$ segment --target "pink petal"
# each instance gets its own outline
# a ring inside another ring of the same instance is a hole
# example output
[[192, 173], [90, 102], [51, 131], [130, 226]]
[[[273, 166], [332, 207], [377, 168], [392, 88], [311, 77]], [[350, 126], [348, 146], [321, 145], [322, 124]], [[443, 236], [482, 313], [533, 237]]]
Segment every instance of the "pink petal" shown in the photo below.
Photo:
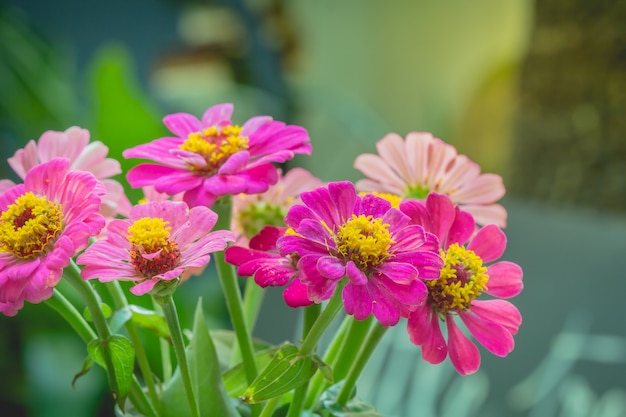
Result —
[[161, 279], [157, 278], [151, 278], [153, 279], [148, 279], [131, 287], [130, 292], [138, 296], [140, 296], [150, 292]]
[[503, 326], [513, 335], [517, 333], [522, 321], [522, 317], [518, 309], [508, 301], [495, 299], [491, 300], [476, 300], [472, 301], [471, 311], [478, 316], [482, 318], [499, 324]]
[[448, 354], [455, 369], [462, 375], [468, 375], [476, 372], [480, 366], [481, 359], [479, 350], [472, 341], [469, 340], [459, 329], [451, 316], [447, 316], [446, 321], [448, 333]]
[[448, 196], [442, 194], [430, 193], [427, 198], [426, 202], [426, 206], [430, 215], [431, 225], [432, 229], [428, 231], [436, 235], [440, 241], [444, 242], [447, 238], [448, 232], [455, 218], [455, 207], [454, 205]]
[[408, 156], [405, 146], [404, 138], [394, 133], [390, 133], [377, 142], [376, 147], [379, 155], [398, 175], [402, 179], [409, 184], [413, 184], [415, 180], [415, 173], [407, 158]]
[[335, 257], [329, 256], [323, 256], [318, 259], [317, 266], [319, 273], [325, 277], [332, 279], [339, 279], [343, 277], [346, 273], [346, 267], [341, 260]]
[[483, 205], [493, 203], [501, 198], [505, 193], [505, 188], [501, 176], [494, 174], [483, 174], [475, 178], [473, 178], [469, 186], [464, 187], [452, 196], [453, 200], [456, 202], [461, 202], [469, 204], [479, 204]]
[[202, 130], [202, 126], [199, 120], [193, 115], [185, 113], [174, 113], [176, 114], [171, 114], [164, 117], [163, 121], [170, 131], [179, 137], [186, 139], [189, 134], [201, 131]]
[[401, 307], [394, 297], [382, 288], [376, 285], [369, 285], [368, 289], [372, 299], [372, 311], [376, 319], [385, 327], [394, 326], [397, 324], [401, 316]]
[[353, 261], [349, 261], [346, 265], [345, 270], [345, 274], [351, 282], [355, 285], [366, 285], [368, 281], [367, 275], [361, 270], [357, 267]]
[[487, 285], [487, 293], [496, 297], [507, 298], [513, 297], [519, 294], [523, 288], [523, 272], [520, 266], [514, 263], [506, 261], [501, 261], [488, 266], [487, 271], [489, 278]]
[[485, 263], [495, 260], [501, 257], [506, 247], [506, 236], [498, 226], [492, 224], [482, 227], [476, 234], [467, 246], [467, 249], [474, 251], [476, 255], [480, 257]]
[[226, 121], [230, 125], [230, 121], [234, 108], [233, 103], [224, 103], [222, 104], [214, 105], [206, 110], [202, 117], [202, 126], [209, 127], [219, 125]]
[[477, 223], [481, 225], [491, 224], [495, 224], [501, 228], [505, 228], [507, 224], [507, 217], [508, 217], [506, 209], [502, 206], [498, 204], [483, 205], [467, 204], [462, 204], [462, 209], [472, 214]]
[[283, 292], [283, 296], [285, 301], [287, 305], [293, 308], [304, 307], [308, 306], [313, 304], [313, 301], [309, 300], [307, 292], [307, 287], [301, 283], [301, 281], [296, 277], [292, 282], [292, 283], [287, 286]]
[[[388, 166], [386, 162], [382, 158], [377, 155], [369, 154], [362, 154], [357, 157], [353, 167], [362, 172], [368, 178], [377, 183], [375, 189], [366, 191], [390, 192], [400, 196], [407, 184], [405, 180], [396, 174], [392, 168]], [[359, 183], [360, 186], [364, 183]]]
[[373, 301], [368, 291], [367, 286], [363, 285], [355, 285], [351, 282], [350, 282], [343, 288], [342, 296], [345, 310], [348, 315], [353, 315], [356, 320], [364, 320], [371, 314]]
[[457, 243], [461, 245], [468, 241], [475, 231], [476, 227], [475, 221], [471, 214], [462, 210], [457, 206], [455, 209], [455, 216], [454, 221], [450, 227], [446, 241], [441, 243], [445, 244], [443, 246], [446, 250], [452, 243]]
[[514, 349], [514, 342], [512, 334], [503, 326], [495, 322], [487, 320], [473, 314], [460, 311], [459, 316], [469, 331], [476, 339], [480, 343], [489, 351], [497, 356], [504, 357]]

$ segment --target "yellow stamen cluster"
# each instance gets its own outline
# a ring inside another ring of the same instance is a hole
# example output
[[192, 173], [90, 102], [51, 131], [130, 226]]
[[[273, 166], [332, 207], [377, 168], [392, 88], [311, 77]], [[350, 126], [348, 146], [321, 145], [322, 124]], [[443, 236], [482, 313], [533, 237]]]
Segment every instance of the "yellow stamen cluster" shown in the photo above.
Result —
[[206, 129], [200, 132], [195, 132], [190, 134], [184, 143], [179, 146], [180, 149], [194, 153], [203, 157], [206, 162], [206, 167], [201, 167], [193, 165], [189, 167], [191, 171], [196, 171], [208, 174], [214, 174], [217, 169], [232, 155], [240, 151], [248, 149], [249, 138], [240, 135], [242, 128], [236, 125], [231, 125], [220, 128], [213, 126]]
[[[167, 226], [170, 223], [160, 218], [144, 217], [135, 221], [128, 229], [127, 239], [132, 246], [130, 253], [131, 261], [137, 273], [147, 278], [151, 278], [156, 275], [166, 272], [172, 269], [179, 263], [181, 256], [177, 243], [169, 240], [171, 227]], [[152, 254], [159, 252], [155, 257], [145, 257], [141, 255]]]
[[463, 246], [454, 243], [442, 254], [444, 265], [440, 273], [440, 278], [436, 280], [429, 280], [425, 281], [429, 289], [429, 300], [433, 307], [439, 314], [444, 315], [450, 311], [469, 309], [473, 299], [481, 295], [486, 290], [489, 277], [486, 273], [487, 268], [483, 266], [482, 259], [471, 250], [467, 249]]
[[44, 254], [50, 249], [63, 229], [63, 215], [61, 205], [50, 201], [43, 197], [35, 196], [32, 192], [28, 192], [16, 199], [15, 203], [8, 206], [6, 210], [0, 216], [0, 252], [12, 252], [17, 258], [28, 259], [35, 258]]
[[393, 242], [391, 233], [388, 229], [389, 225], [382, 223], [382, 219], [371, 216], [359, 215], [353, 214], [351, 219], [350, 219], [340, 226], [335, 238], [337, 250], [342, 256], [353, 261], [361, 270], [366, 271], [370, 268], [380, 264], [391, 256], [389, 250]]

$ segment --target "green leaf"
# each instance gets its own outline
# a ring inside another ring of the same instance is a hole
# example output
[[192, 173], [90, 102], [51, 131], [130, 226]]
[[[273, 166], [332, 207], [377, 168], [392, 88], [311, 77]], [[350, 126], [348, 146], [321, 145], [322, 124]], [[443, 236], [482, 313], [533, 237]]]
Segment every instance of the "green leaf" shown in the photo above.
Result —
[[[229, 396], [232, 397], [239, 397], [243, 395], [248, 386], [247, 378], [245, 369], [242, 363], [240, 363], [222, 374], [225, 387]], [[257, 365], [261, 368], [266, 367], [278, 350], [280, 348], [276, 346], [256, 353], [255, 356]]]
[[[105, 318], [107, 318], [111, 316], [112, 312], [112, 310], [110, 306], [109, 306], [105, 303], [100, 303], [100, 307]], [[93, 321], [91, 313], [88, 308], [84, 308], [83, 315], [87, 321]]]
[[[221, 369], [224, 372], [230, 369], [232, 365], [232, 352], [236, 336], [234, 332], [230, 330], [211, 330], [210, 333], [216, 349]], [[252, 339], [254, 351], [258, 353], [265, 351], [272, 348], [272, 344], [255, 338]]]
[[[190, 344], [186, 351], [193, 385], [200, 408], [200, 415], [205, 416], [240, 417], [227, 393], [223, 383], [215, 348], [205, 321], [200, 299], [198, 301], [194, 319], [193, 334]], [[186, 417], [190, 415], [189, 408], [185, 400], [185, 394], [179, 370], [177, 368], [161, 397], [161, 408], [163, 417]]]
[[115, 312], [112, 317], [109, 323], [110, 328], [112, 333], [117, 333], [132, 317], [132, 312], [127, 308], [123, 308]]
[[136, 325], [148, 330], [155, 334], [157, 336], [170, 340], [171, 336], [164, 317], [160, 314], [152, 310], [146, 309], [136, 305], [129, 305], [128, 308], [131, 313], [132, 311], [132, 320]]
[[85, 360], [81, 369], [74, 377], [72, 380], [72, 386], [75, 390], [75, 384], [78, 379], [86, 374], [92, 367], [94, 362], [91, 357], [87, 357]]
[[336, 399], [343, 385], [343, 381], [330, 387], [322, 394], [320, 400], [325, 410], [329, 412], [331, 416], [338, 417], [384, 417], [373, 406], [362, 401], [355, 397], [351, 398], [344, 407], [337, 403]]
[[105, 350], [108, 349], [110, 353], [114, 370], [117, 386], [117, 392], [113, 392], [114, 397], [121, 409], [122, 408], [129, 391], [133, 373], [135, 352], [129, 340], [123, 336], [119, 335], [113, 335], [107, 340], [98, 339], [91, 341], [88, 345], [88, 351], [91, 358], [97, 363], [105, 369], [107, 369], [105, 358]]
[[301, 385], [310, 379], [317, 369], [316, 363], [312, 360], [311, 356], [303, 356], [299, 353], [299, 349], [294, 344], [286, 343], [281, 346], [270, 362], [256, 378], [242, 396], [242, 401], [246, 403], [256, 403], [280, 396]]

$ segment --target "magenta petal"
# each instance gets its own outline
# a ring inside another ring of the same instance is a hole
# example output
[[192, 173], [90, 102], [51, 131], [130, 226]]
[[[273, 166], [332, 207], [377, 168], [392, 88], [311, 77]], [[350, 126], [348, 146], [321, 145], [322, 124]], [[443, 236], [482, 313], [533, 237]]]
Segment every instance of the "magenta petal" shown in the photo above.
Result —
[[376, 285], [369, 285], [368, 289], [373, 300], [372, 305], [372, 311], [376, 319], [385, 327], [394, 326], [397, 324], [401, 316], [401, 307], [391, 294], [387, 293], [384, 288], [382, 288]]
[[474, 373], [479, 369], [481, 360], [479, 351], [475, 344], [464, 335], [458, 327], [451, 316], [446, 316], [446, 322], [448, 333], [448, 354], [455, 369], [462, 375], [468, 375]]
[[419, 307], [409, 315], [407, 322], [407, 330], [411, 342], [416, 345], [420, 346], [427, 342], [430, 336], [429, 318], [432, 313], [431, 307], [427, 305], [424, 305]]
[[288, 283], [291, 278], [294, 274], [293, 268], [283, 265], [278, 264], [275, 262], [269, 262], [260, 262], [259, 267], [254, 275], [255, 282], [261, 287], [272, 286], [282, 286]]
[[418, 270], [414, 266], [407, 263], [391, 262], [385, 262], [377, 267], [377, 270], [381, 273], [385, 275], [391, 280], [399, 284], [409, 284], [418, 279]]
[[167, 176], [181, 173], [180, 169], [154, 164], [141, 164], [134, 167], [129, 170], [126, 177], [131, 186], [135, 188], [152, 185], [156, 185], [161, 178]]
[[485, 263], [493, 261], [501, 257], [506, 247], [506, 237], [503, 231], [498, 226], [491, 224], [480, 229], [467, 246], [467, 249], [474, 251], [476, 255], [480, 257]]
[[163, 121], [170, 131], [180, 137], [185, 138], [191, 133], [193, 133], [201, 131], [202, 127], [199, 120], [191, 114], [183, 113], [174, 113], [176, 114], [171, 114], [164, 117]]
[[346, 272], [346, 268], [342, 261], [336, 257], [328, 256], [323, 256], [318, 259], [317, 264], [317, 269], [319, 273], [325, 277], [338, 280], [344, 276]]
[[343, 290], [342, 295], [345, 310], [348, 315], [353, 315], [356, 320], [364, 320], [372, 313], [372, 299], [370, 296], [367, 286], [363, 285], [355, 285], [349, 281]]
[[204, 127], [209, 127], [220, 124], [222, 122], [228, 122], [230, 125], [230, 121], [234, 108], [233, 103], [224, 103], [222, 104], [214, 105], [206, 110], [202, 117], [202, 123]]
[[349, 261], [346, 265], [345, 271], [348, 278], [353, 284], [358, 285], [366, 285], [368, 282], [368, 277], [363, 271], [359, 269], [353, 261]]
[[448, 351], [445, 340], [440, 328], [439, 317], [433, 313], [430, 317], [429, 325], [430, 329], [429, 333], [430, 337], [427, 342], [422, 345], [422, 358], [432, 364], [437, 364], [442, 362], [446, 358]]
[[495, 322], [487, 320], [467, 312], [460, 312], [459, 316], [470, 332], [476, 339], [480, 343], [490, 352], [498, 356], [504, 357], [514, 349], [514, 342], [513, 337], [509, 331], [503, 326]]
[[470, 213], [462, 210], [457, 206], [455, 209], [456, 216], [450, 228], [445, 246], [446, 250], [452, 243], [457, 243], [461, 245], [468, 241], [476, 229], [476, 224], [474, 219]]
[[285, 289], [283, 292], [283, 297], [287, 305], [293, 308], [303, 307], [308, 306], [313, 304], [313, 301], [309, 300], [308, 296], [307, 287], [296, 277]]
[[472, 302], [471, 311], [478, 316], [482, 318], [499, 324], [503, 326], [513, 335], [517, 333], [522, 321], [522, 317], [518, 309], [508, 301], [495, 299], [491, 300], [475, 300]]
[[446, 241], [449, 230], [455, 218], [455, 206], [447, 195], [434, 193], [430, 193], [427, 198], [426, 202], [426, 206], [430, 215], [432, 230], [427, 230], [436, 235], [441, 242]]
[[489, 277], [487, 284], [487, 293], [496, 297], [507, 298], [513, 297], [519, 294], [523, 288], [523, 272], [520, 266], [512, 262], [504, 261], [500, 261], [487, 267], [487, 274]]

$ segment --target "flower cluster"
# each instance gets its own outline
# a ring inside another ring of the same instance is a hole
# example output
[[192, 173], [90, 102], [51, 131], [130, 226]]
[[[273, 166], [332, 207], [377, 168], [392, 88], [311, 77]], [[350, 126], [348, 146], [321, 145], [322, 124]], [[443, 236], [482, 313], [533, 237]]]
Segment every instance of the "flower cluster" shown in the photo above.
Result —
[[[89, 132], [75, 126], [63, 132], [47, 132], [8, 159], [23, 184], [0, 180], [0, 312], [13, 317], [27, 303], [47, 302], [64, 316], [89, 344], [91, 358], [106, 369], [119, 409], [124, 409], [128, 397], [132, 407], [149, 416], [167, 416], [177, 384], [182, 384], [189, 416], [207, 415], [201, 392], [211, 392], [211, 407], [226, 416], [239, 416], [229, 396], [239, 398], [241, 404], [264, 402], [264, 415], [271, 415], [281, 401], [291, 402], [289, 415], [326, 406], [317, 400], [330, 383], [322, 379], [306, 384], [314, 374], [297, 370], [324, 368], [316, 352], [319, 339], [342, 309], [348, 323], [365, 322], [370, 344], [357, 343], [339, 331], [336, 346], [359, 350], [360, 357], [346, 373], [337, 366], [331, 377], [344, 381], [335, 402], [347, 412], [355, 380], [385, 329], [405, 322], [409, 340], [420, 347], [423, 359], [436, 365], [447, 357], [461, 375], [479, 370], [481, 353], [471, 337], [496, 356], [507, 356], [514, 348], [514, 337], [521, 323], [521, 314], [507, 299], [519, 294], [523, 286], [520, 266], [500, 259], [506, 248], [506, 210], [496, 202], [505, 194], [500, 176], [480, 173], [479, 166], [444, 142], [427, 133], [389, 134], [377, 143], [378, 155], [360, 155], [353, 164], [367, 179], [324, 183], [300, 167], [284, 172], [274, 165], [312, 151], [307, 131], [263, 116], [253, 117], [240, 126], [231, 122], [233, 104], [210, 106], [200, 119], [182, 112], [164, 117], [164, 122], [173, 135], [125, 150], [124, 157], [149, 160], [133, 167], [125, 176], [132, 187], [142, 187], [147, 198], [132, 207], [120, 183], [110, 178], [120, 173], [120, 164], [107, 156], [108, 149], [101, 142], [89, 142]], [[210, 355], [211, 340], [200, 315], [196, 317], [191, 350], [185, 347], [172, 295], [185, 278], [203, 271], [213, 257], [237, 340], [242, 365], [214, 378], [195, 378], [194, 372], [214, 372], [219, 366], [202, 369], [189, 368], [190, 355]], [[127, 323], [128, 336], [113, 334], [99, 303], [98, 289], [87, 280], [97, 280], [109, 289], [119, 311], [128, 308], [121, 283], [134, 295], [153, 297], [168, 327], [170, 340], [178, 363], [178, 376], [153, 376], [132, 320]], [[301, 346], [283, 345], [263, 369], [258, 370], [258, 353], [251, 341], [253, 317], [246, 316], [243, 306], [260, 305], [261, 292], [250, 290], [243, 301], [233, 267], [241, 277], [251, 276], [252, 287], [284, 286], [284, 300], [291, 308], [305, 308], [305, 323]], [[56, 287], [62, 277], [79, 291], [92, 316], [95, 332], [74, 310]], [[223, 385], [228, 378], [246, 379], [248, 389], [226, 391]], [[132, 376], [136, 354], [146, 387], [136, 386]], [[337, 355], [330, 354], [322, 359], [333, 369]]]

